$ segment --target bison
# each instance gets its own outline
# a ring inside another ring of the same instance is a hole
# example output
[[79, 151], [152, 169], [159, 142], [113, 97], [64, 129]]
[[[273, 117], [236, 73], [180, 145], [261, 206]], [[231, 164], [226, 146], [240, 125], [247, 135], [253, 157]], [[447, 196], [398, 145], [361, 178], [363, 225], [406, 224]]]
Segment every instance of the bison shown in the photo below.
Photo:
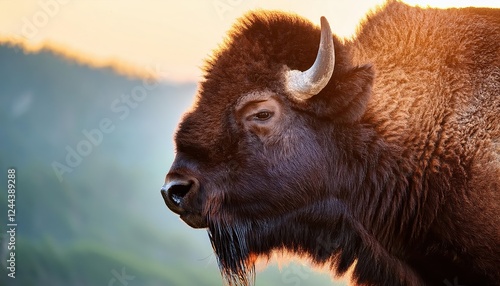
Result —
[[224, 280], [230, 285], [248, 285], [253, 283], [256, 258], [269, 258], [272, 253], [285, 251], [310, 260], [314, 265], [327, 266], [335, 277], [349, 272], [355, 285], [445, 285], [451, 281], [463, 285], [500, 285], [500, 9], [474, 8], [440, 9], [412, 7], [397, 1], [388, 1], [383, 7], [368, 15], [352, 39], [340, 39], [333, 35], [324, 17], [319, 28], [302, 17], [276, 11], [253, 11], [238, 21], [230, 32], [227, 41], [207, 60], [194, 107], [182, 119], [175, 134], [176, 156], [161, 191], [165, 204], [191, 227], [207, 229]]

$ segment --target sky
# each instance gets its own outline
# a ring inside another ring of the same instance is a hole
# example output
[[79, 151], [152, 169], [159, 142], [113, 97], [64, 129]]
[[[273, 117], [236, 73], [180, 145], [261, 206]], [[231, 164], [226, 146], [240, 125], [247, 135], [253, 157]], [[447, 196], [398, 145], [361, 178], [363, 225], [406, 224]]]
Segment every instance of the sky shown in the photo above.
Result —
[[[205, 58], [223, 41], [226, 33], [237, 18], [254, 9], [275, 9], [300, 14], [318, 25], [320, 16], [327, 16], [334, 33], [342, 37], [350, 37], [359, 22], [369, 10], [384, 3], [384, 0], [321, 0], [303, 1], [281, 0], [186, 0], [182, 1], [158, 0], [0, 0], [0, 42], [5, 42], [21, 44], [26, 51], [35, 51], [43, 47], [49, 47], [68, 57], [97, 66], [113, 65], [121, 68], [123, 73], [152, 73], [165, 79], [178, 82], [197, 81], [201, 79], [201, 67]], [[407, 4], [442, 8], [449, 7], [477, 6], [484, 7], [500, 7], [500, 0], [406, 0]]]

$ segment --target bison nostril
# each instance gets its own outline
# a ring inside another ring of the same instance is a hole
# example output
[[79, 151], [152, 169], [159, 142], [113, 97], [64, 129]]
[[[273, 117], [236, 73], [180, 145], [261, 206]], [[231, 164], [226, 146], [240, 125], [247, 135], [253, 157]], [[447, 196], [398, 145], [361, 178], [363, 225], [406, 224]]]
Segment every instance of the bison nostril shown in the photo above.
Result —
[[161, 190], [161, 193], [167, 206], [174, 212], [179, 214], [184, 211], [181, 205], [184, 198], [191, 190], [193, 188], [194, 182], [190, 180], [172, 180], [164, 185]]
[[179, 206], [181, 204], [182, 200], [184, 197], [189, 191], [191, 189], [192, 183], [186, 183], [188, 184], [181, 183], [183, 184], [175, 184], [170, 186], [167, 191], [169, 197], [175, 205]]

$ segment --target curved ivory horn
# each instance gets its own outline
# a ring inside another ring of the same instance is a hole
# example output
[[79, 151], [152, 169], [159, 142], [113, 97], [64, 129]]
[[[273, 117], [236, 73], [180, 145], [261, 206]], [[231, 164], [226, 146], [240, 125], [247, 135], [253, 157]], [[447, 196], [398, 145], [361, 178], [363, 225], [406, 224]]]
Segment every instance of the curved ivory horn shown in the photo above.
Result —
[[317, 56], [313, 65], [307, 71], [291, 70], [287, 71], [286, 78], [286, 87], [297, 100], [306, 100], [319, 93], [328, 83], [333, 73], [335, 62], [335, 57], [334, 46], [331, 29], [327, 20], [325, 17], [321, 17], [321, 38]]

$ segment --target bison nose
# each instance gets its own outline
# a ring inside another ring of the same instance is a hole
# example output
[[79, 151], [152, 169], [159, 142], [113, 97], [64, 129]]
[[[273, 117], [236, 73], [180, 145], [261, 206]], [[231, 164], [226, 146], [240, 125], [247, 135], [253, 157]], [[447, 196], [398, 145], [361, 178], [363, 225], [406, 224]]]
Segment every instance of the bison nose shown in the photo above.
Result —
[[161, 193], [163, 198], [166, 204], [170, 210], [178, 214], [183, 214], [184, 210], [182, 206], [182, 203], [186, 195], [190, 192], [194, 191], [197, 185], [193, 179], [175, 179], [171, 180], [167, 180], [163, 187], [162, 186]]

